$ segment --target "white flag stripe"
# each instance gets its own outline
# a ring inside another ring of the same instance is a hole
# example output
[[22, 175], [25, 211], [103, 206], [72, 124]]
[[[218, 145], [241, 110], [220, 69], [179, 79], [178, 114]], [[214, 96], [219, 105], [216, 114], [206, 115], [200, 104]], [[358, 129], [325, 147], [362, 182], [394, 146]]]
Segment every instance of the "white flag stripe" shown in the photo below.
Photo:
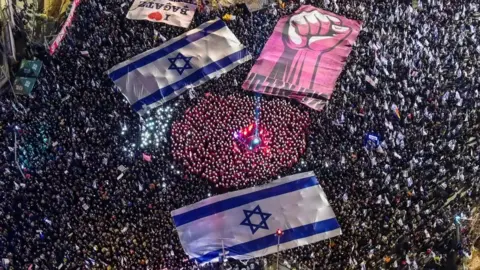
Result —
[[[226, 246], [232, 246], [236, 244], [236, 238], [248, 238], [251, 234], [249, 227], [243, 226], [234, 232], [230, 232], [229, 228], [238, 226], [245, 219], [245, 215], [238, 215], [238, 213], [243, 213], [243, 209], [249, 210], [253, 210], [257, 205], [261, 205], [261, 210], [268, 213], [281, 213], [281, 215], [271, 219], [268, 225], [271, 228], [289, 229], [316, 222], [320, 220], [335, 218], [335, 215], [328, 202], [322, 195], [322, 191], [320, 186], [316, 185], [297, 192], [288, 193], [263, 200], [256, 201], [227, 211], [215, 214], [215, 223], [212, 223], [211, 216], [205, 217], [181, 226], [177, 227], [180, 238], [187, 243], [192, 242], [203, 243], [214, 240], [223, 239]], [[272, 233], [268, 230], [260, 230], [255, 233], [256, 238], [263, 237]], [[310, 205], [300, 204], [292, 204], [291, 201], [318, 201], [319, 203]], [[210, 246], [202, 250], [209, 252], [219, 248]], [[303, 213], [317, 213], [314, 215], [303, 215]], [[193, 252], [186, 250], [187, 254]]]
[[169, 41], [156, 48], [145, 52], [119, 64], [107, 71], [110, 77], [132, 105], [133, 109], [141, 114], [146, 109], [155, 107], [183, 93], [189, 85], [197, 86], [236, 67], [240, 64], [250, 60], [251, 56], [245, 48], [228, 28], [222, 20], [214, 20], [203, 24], [199, 27]]
[[222, 21], [217, 20], [207, 22], [194, 29], [191, 30], [175, 38], [169, 40], [158, 47], [150, 49], [127, 60], [116, 65], [107, 71], [112, 80], [114, 81], [128, 73], [128, 70], [132, 70], [157, 60], [163, 57], [170, 52], [178, 50], [191, 43], [205, 37], [205, 36], [226, 26]]
[[160, 46], [149, 50], [135, 56], [134, 57], [116, 65], [109, 70], [107, 72], [113, 81], [114, 81], [125, 75], [131, 71], [155, 61], [174, 51], [179, 50], [191, 43], [203, 38], [211, 33], [216, 31], [226, 26], [222, 21], [217, 20], [213, 22], [211, 21], [205, 23], [196, 28], [189, 31], [178, 37], [171, 39]]
[[171, 212], [182, 246], [189, 257], [194, 259], [201, 264], [217, 261], [222, 252], [222, 246], [228, 253], [229, 257], [240, 259], [263, 256], [276, 252], [276, 247], [278, 239], [275, 235], [276, 229], [281, 229], [284, 233], [280, 239], [281, 248], [286, 249], [309, 244], [342, 234], [340, 226], [322, 188], [318, 185], [318, 181], [312, 172], [291, 176], [273, 182], [267, 185], [229, 193], [207, 199], [195, 204]]
[[[244, 63], [252, 59], [247, 49], [243, 49], [225, 57], [218, 61], [209, 64], [197, 70], [193, 73], [182, 79], [163, 88], [161, 88], [152, 94], [136, 102], [132, 107], [135, 111], [139, 112], [144, 109], [143, 105], [151, 108], [156, 107], [182, 94], [190, 87], [196, 87], [211, 79], [215, 78], [233, 69], [240, 64]], [[227, 52], [223, 49], [223, 53]]]
[[[284, 234], [280, 239], [281, 246], [285, 248], [292, 248], [309, 244], [336, 236], [341, 235], [341, 230], [336, 219], [329, 219], [282, 231]], [[278, 239], [274, 232], [272, 234], [233, 246], [226, 246], [224, 251], [228, 251], [229, 257], [237, 259], [248, 259], [255, 257], [265, 256], [276, 252], [277, 248], [276, 248]], [[203, 264], [214, 261], [218, 261], [219, 256], [222, 254], [222, 249], [218, 249], [218, 250], [210, 252], [199, 257], [194, 258], [199, 264]]]
[[[130, 71], [127, 75], [114, 82], [119, 85], [126, 85], [127, 88], [133, 88], [140, 92], [131, 91], [127, 97], [128, 101], [132, 104], [152, 94], [144, 89], [153, 89], [157, 90], [163, 85], [167, 86], [181, 78], [183, 78], [193, 74], [198, 69], [185, 69], [179, 77], [176, 69], [168, 69], [172, 64], [169, 59], [173, 59], [177, 56], [179, 51], [173, 51], [158, 60], [150, 63], [146, 65]], [[227, 39], [220, 37], [228, 37], [231, 32], [226, 26], [194, 42], [190, 43], [181, 49], [181, 53], [186, 56], [193, 56], [198, 55], [199, 47], [205, 52], [201, 52], [211, 57], [192, 57], [189, 63], [192, 67], [203, 67], [219, 60], [232, 53], [239, 51], [244, 48], [240, 46], [232, 48]], [[165, 70], [165, 73], [160, 76], [152, 76], [156, 70]], [[215, 38], [215, 42], [211, 42], [211, 38]], [[186, 61], [179, 58], [179, 61]]]
[[268, 184], [264, 185], [241, 190], [219, 195], [205, 199], [201, 201], [191, 205], [185, 206], [176, 210], [172, 211], [172, 216], [183, 214], [192, 210], [198, 209], [198, 208], [218, 202], [230, 198], [252, 193], [252, 190], [258, 191], [261, 190], [274, 187], [283, 184], [298, 180], [303, 178], [314, 177], [314, 173], [310, 171], [310, 172], [301, 173], [284, 177]]
[[[211, 224], [210, 226], [217, 226], [217, 232], [223, 228], [220, 225], [227, 227], [230, 225], [238, 225], [245, 218], [241, 216], [235, 216], [234, 213], [238, 210], [246, 209], [251, 210], [258, 204], [262, 204], [262, 211], [269, 212], [277, 210], [282, 211], [284, 216], [275, 218], [275, 227], [279, 228], [296, 227], [302, 225], [296, 223], [296, 221], [286, 224], [284, 217], [295, 212], [317, 210], [325, 207], [325, 211], [314, 216], [305, 217], [303, 224], [307, 224], [315, 222], [317, 218], [326, 219], [331, 218], [335, 216], [327, 200], [321, 194], [321, 189], [318, 185], [316, 186], [307, 188], [294, 194], [287, 193], [280, 196], [273, 197], [263, 200], [257, 201], [215, 214], [215, 219], [223, 222], [220, 224]], [[205, 217], [178, 227], [185, 231], [191, 231], [191, 233], [184, 239], [192, 241], [201, 237], [204, 230], [208, 230], [208, 228], [195, 228], [195, 226], [203, 224], [208, 224], [210, 216]], [[293, 200], [300, 200], [299, 195], [306, 199], [318, 199], [321, 203], [313, 205], [307, 205], [289, 204]], [[262, 236], [261, 231], [255, 235]], [[202, 236], [208, 238], [208, 235]]]
[[250, 203], [268, 198], [277, 196], [310, 187], [318, 184], [318, 180], [313, 176], [299, 179], [271, 187], [256, 189], [255, 187], [247, 189], [251, 192], [240, 196], [234, 196], [235, 193], [227, 193], [227, 195], [233, 195], [233, 196], [229, 196], [222, 200], [185, 213], [173, 216], [173, 218], [177, 227], [197, 220], [201, 218], [213, 215]]

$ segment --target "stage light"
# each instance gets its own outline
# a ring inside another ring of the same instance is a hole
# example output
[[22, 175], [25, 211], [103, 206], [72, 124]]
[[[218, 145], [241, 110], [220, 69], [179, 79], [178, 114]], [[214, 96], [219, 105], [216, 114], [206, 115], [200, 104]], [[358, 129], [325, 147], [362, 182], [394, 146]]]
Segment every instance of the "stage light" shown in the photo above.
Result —
[[265, 150], [268, 146], [269, 143], [268, 132], [264, 131], [257, 123], [251, 123], [246, 127], [239, 130], [234, 133], [234, 138], [236, 141], [239, 152], [242, 149], [257, 152], [257, 150], [261, 150], [261, 152], [265, 154]]
[[275, 234], [277, 235], [275, 236], [281, 236], [285, 233], [280, 229], [277, 229]]

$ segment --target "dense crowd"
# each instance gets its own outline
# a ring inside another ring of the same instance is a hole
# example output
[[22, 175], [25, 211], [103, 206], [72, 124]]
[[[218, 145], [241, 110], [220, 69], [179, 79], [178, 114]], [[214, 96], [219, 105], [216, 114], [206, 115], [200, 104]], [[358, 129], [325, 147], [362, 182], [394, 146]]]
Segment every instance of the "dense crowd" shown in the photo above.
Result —
[[[277, 177], [282, 169], [291, 168], [305, 151], [307, 131], [309, 120], [308, 114], [300, 110], [282, 99], [276, 99], [262, 102], [245, 95], [233, 94], [226, 97], [208, 95], [195, 106], [187, 111], [181, 120], [174, 123], [171, 132], [172, 138], [173, 158], [181, 163], [187, 172], [198, 175], [214, 183], [215, 187], [244, 187]], [[258, 146], [254, 142], [254, 138], [258, 138]]]
[[[349, 58], [332, 97], [322, 112], [316, 112], [294, 103], [263, 96], [264, 102], [278, 102], [308, 113], [310, 122], [305, 152], [291, 168], [279, 171], [282, 176], [296, 172], [313, 170], [321, 182], [342, 227], [343, 235], [330, 240], [281, 252], [281, 262], [298, 268], [335, 269], [447, 269], [468, 250], [467, 219], [479, 199], [479, 87], [478, 4], [472, 1], [417, 0], [418, 7], [412, 7], [410, 3], [363, 0], [327, 0], [321, 1], [301, 0], [344, 16], [363, 21], [363, 28]], [[31, 44], [28, 53], [44, 62], [44, 69], [31, 96], [4, 95], [0, 99], [1, 150], [0, 205], [0, 255], [12, 269], [193, 269], [197, 267], [183, 252], [171, 222], [170, 211], [218, 193], [202, 176], [186, 173], [188, 166], [174, 159], [169, 125], [157, 144], [141, 145], [144, 120], [135, 114], [105, 74], [107, 69], [124, 60], [162, 43], [155, 33], [159, 33], [168, 40], [183, 33], [184, 29], [143, 21], [128, 20], [124, 17], [132, 1], [110, 0], [81, 1], [69, 33], [54, 56], [49, 56], [44, 48]], [[256, 58], [280, 16], [291, 13], [301, 3], [287, 2], [284, 9], [273, 5], [249, 15], [241, 8], [205, 9], [195, 15], [191, 28], [228, 12], [237, 17], [227, 25]], [[205, 93], [242, 98], [252, 95], [239, 88], [252, 65], [251, 61], [195, 89], [198, 98], [181, 97], [166, 104], [172, 121], [182, 121], [186, 111], [202, 102]], [[226, 267], [260, 269], [274, 260], [274, 256]], [[371, 132], [380, 135], [381, 145], [373, 149], [364, 146], [365, 135]], [[455, 241], [454, 216], [460, 217], [462, 241]], [[365, 82], [365, 76], [375, 79], [375, 85]], [[256, 184], [238, 179], [245, 187]], [[143, 159], [144, 152], [152, 158], [150, 163]]]

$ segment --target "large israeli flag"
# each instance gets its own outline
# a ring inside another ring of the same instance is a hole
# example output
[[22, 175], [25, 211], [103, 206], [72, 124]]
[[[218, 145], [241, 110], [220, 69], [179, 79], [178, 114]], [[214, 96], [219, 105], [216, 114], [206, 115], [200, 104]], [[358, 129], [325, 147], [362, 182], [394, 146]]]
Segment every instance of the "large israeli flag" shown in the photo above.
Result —
[[172, 216], [182, 245], [187, 255], [201, 264], [218, 261], [222, 253], [222, 244], [228, 256], [238, 259], [246, 259], [268, 255], [277, 251], [278, 238], [275, 234], [277, 229], [281, 229], [284, 233], [280, 238], [280, 250], [288, 249], [313, 243], [333, 237], [341, 235], [341, 228], [323, 190], [319, 185], [316, 176], [311, 172], [285, 177], [264, 186], [254, 187], [209, 198], [188, 206], [172, 211]]
[[107, 71], [108, 75], [120, 89], [132, 106], [134, 110], [140, 114], [180, 95], [190, 87], [198, 86], [213, 78], [229, 71], [239, 65], [251, 59], [251, 56], [247, 50], [238, 40], [222, 20], [217, 19], [207, 22], [196, 28], [166, 42], [159, 47], [149, 50], [117, 65]]

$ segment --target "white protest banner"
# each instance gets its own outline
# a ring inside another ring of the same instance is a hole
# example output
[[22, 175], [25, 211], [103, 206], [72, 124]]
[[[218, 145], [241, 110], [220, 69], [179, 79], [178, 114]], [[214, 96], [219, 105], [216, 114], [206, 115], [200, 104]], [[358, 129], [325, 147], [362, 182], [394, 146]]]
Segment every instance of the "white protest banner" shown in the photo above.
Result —
[[180, 2], [174, 2], [166, 0], [149, 0], [145, 1], [141, 0], [135, 0], [126, 16], [128, 19], [137, 20], [146, 20], [154, 22], [160, 22], [185, 28], [188, 28], [195, 13], [197, 5]]

